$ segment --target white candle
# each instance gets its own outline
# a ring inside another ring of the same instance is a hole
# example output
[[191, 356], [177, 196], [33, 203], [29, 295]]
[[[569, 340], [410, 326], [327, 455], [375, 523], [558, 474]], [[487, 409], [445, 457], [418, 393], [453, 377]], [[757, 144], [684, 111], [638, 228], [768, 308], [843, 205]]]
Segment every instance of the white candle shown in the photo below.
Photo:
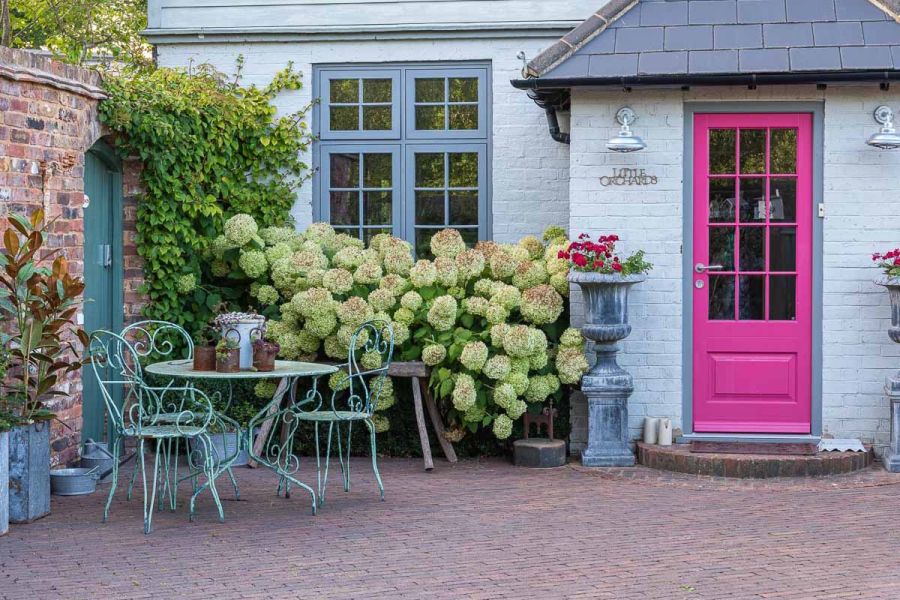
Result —
[[658, 444], [662, 446], [670, 446], [673, 442], [673, 432], [671, 419], [665, 418], [659, 420], [658, 435]]
[[659, 418], [646, 417], [644, 421], [643, 434], [643, 442], [647, 444], [656, 444], [658, 438], [657, 433], [659, 421]]

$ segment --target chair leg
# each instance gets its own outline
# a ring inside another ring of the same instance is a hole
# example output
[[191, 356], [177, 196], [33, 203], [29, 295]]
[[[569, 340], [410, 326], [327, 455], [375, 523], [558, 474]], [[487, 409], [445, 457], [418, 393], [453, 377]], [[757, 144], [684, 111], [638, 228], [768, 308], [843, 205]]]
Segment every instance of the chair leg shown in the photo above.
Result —
[[382, 502], [385, 498], [384, 488], [377, 464], [377, 454], [376, 437], [374, 425], [370, 419], [365, 419], [365, 422], [369, 430], [372, 461], [373, 470], [380, 493]]
[[169, 497], [170, 509], [174, 512], [177, 507], [178, 469], [180, 438], [176, 438], [174, 442], [174, 453], [172, 459], [175, 463], [172, 467], [173, 472], [170, 485], [170, 492]]
[[231, 466], [229, 466], [226, 470], [228, 474], [233, 487], [235, 496], [235, 500], [240, 500], [240, 493], [237, 481]]
[[119, 461], [122, 438], [121, 436], [117, 436], [113, 446], [113, 452], [112, 452], [114, 460], [111, 484], [106, 504], [104, 509], [103, 522], [107, 522], [111, 503], [118, 483]]
[[215, 484], [215, 480], [220, 472], [216, 473], [216, 462], [212, 453], [212, 447], [211, 440], [204, 434], [193, 439], [198, 439], [205, 449], [205, 458], [203, 468], [204, 475], [207, 479], [206, 483], [197, 487], [191, 497], [189, 515], [190, 521], [193, 521], [196, 515], [195, 504], [196, 506], [196, 499], [203, 490], [208, 487], [215, 503], [219, 516], [220, 522], [224, 522], [224, 512], [218, 492]]
[[139, 468], [139, 464], [137, 459], [133, 468], [131, 477], [126, 496], [126, 500], [130, 501], [132, 499], [134, 486]]
[[[317, 485], [317, 493], [319, 500], [319, 506], [324, 505], [324, 498], [323, 475], [321, 460], [320, 442], [319, 435], [319, 421], [314, 422], [315, 438], [316, 465]], [[326, 452], [325, 471], [325, 478], [327, 481], [327, 473], [329, 462], [327, 453]], [[330, 442], [330, 427], [329, 429], [329, 444]]]
[[[351, 487], [350, 480], [350, 467], [351, 449], [352, 429], [353, 421], [348, 421], [347, 426], [347, 430], [346, 453], [344, 461], [345, 464], [344, 469], [344, 491], [349, 492]], [[340, 426], [338, 423], [338, 432], [340, 435]]]

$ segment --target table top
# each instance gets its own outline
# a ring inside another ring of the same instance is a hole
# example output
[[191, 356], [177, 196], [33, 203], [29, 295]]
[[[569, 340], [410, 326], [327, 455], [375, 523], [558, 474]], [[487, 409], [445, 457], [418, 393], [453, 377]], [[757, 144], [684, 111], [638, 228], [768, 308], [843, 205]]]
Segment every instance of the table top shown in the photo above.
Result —
[[192, 359], [181, 359], [158, 362], [148, 365], [143, 369], [148, 373], [156, 375], [192, 379], [261, 379], [291, 377], [315, 377], [332, 374], [339, 369], [335, 366], [325, 364], [293, 361], [275, 360], [275, 370], [267, 372], [248, 370], [244, 370], [232, 373], [222, 373], [214, 371], [197, 371], [193, 369]]

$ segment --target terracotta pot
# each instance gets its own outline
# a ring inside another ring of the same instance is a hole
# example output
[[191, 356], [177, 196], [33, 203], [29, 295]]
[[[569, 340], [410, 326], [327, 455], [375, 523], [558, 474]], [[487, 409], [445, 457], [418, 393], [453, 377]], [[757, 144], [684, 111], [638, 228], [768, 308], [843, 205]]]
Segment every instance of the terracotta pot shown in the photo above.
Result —
[[193, 361], [193, 370], [198, 371], [216, 371], [216, 352], [214, 346], [202, 346], [200, 347], [195, 347]]
[[263, 372], [270, 372], [274, 370], [275, 366], [275, 358], [280, 351], [280, 347], [277, 343], [269, 342], [264, 342], [258, 341], [253, 344], [253, 359], [252, 363], [254, 368], [258, 371]]
[[229, 349], [225, 351], [224, 355], [216, 353], [215, 371], [222, 373], [232, 373], [240, 371], [240, 349]]

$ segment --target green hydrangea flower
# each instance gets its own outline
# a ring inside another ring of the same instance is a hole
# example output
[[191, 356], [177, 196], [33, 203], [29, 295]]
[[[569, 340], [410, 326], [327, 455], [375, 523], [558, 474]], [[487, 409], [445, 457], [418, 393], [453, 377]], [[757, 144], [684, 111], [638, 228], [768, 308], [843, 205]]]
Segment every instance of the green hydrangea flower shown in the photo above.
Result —
[[506, 408], [506, 414], [514, 421], [520, 418], [527, 410], [527, 405], [525, 401], [517, 399], [512, 402]]
[[346, 360], [349, 353], [349, 347], [339, 341], [336, 335], [332, 335], [324, 338], [324, 350], [327, 356], [334, 359]]
[[348, 270], [353, 270], [361, 264], [363, 259], [363, 252], [361, 249], [354, 247], [345, 247], [338, 251], [333, 257], [332, 262], [337, 267]]
[[526, 357], [532, 354], [538, 350], [534, 337], [531, 333], [533, 329], [524, 325], [516, 325], [509, 328], [503, 339], [503, 347], [507, 354], [513, 357]]
[[433, 263], [427, 260], [418, 260], [410, 270], [409, 275], [410, 280], [413, 285], [418, 288], [427, 287], [433, 285], [437, 277], [437, 271]]
[[307, 318], [311, 318], [318, 315], [329, 314], [334, 314], [337, 306], [332, 294], [330, 291], [324, 288], [315, 287], [298, 293], [292, 297], [291, 302], [302, 315]]
[[280, 298], [279, 293], [276, 288], [270, 285], [260, 285], [256, 291], [255, 298], [263, 305], [271, 305], [277, 303]]
[[559, 341], [560, 345], [566, 347], [575, 347], [579, 348], [583, 347], [584, 339], [579, 329], [569, 327], [561, 335]]
[[268, 264], [264, 252], [259, 250], [241, 251], [238, 263], [240, 267], [248, 278], [257, 279], [266, 273], [268, 269]]
[[462, 420], [467, 423], [481, 423], [486, 415], [486, 413], [484, 409], [477, 406], [473, 406], [466, 411], [462, 416]]
[[464, 413], [475, 405], [476, 401], [476, 389], [474, 379], [469, 375], [462, 373], [456, 376], [456, 380], [451, 397], [454, 408], [458, 411]]
[[376, 414], [372, 416], [372, 420], [373, 428], [376, 433], [382, 433], [387, 432], [390, 428], [390, 422], [388, 418], [382, 414]]
[[353, 326], [358, 326], [370, 320], [373, 315], [373, 308], [363, 299], [355, 296], [347, 299], [337, 307], [337, 314], [338, 318], [341, 323]]
[[467, 249], [456, 256], [455, 260], [459, 278], [463, 281], [466, 281], [480, 277], [485, 267], [486, 261], [484, 256], [480, 251], [473, 249]]
[[494, 291], [494, 286], [495, 282], [493, 280], [484, 278], [486, 279], [480, 279], [475, 282], [473, 286], [473, 293], [484, 298], [490, 298]]
[[552, 375], [547, 376], [534, 376], [530, 378], [528, 387], [524, 394], [525, 400], [530, 403], [536, 403], [544, 401], [559, 388], [559, 384], [558, 379]]
[[415, 313], [409, 309], [405, 307], [401, 307], [394, 312], [393, 320], [397, 322], [402, 323], [408, 326], [412, 324], [415, 320]]
[[338, 328], [336, 335], [341, 344], [346, 346], [349, 348], [353, 340], [353, 336], [358, 333], [355, 345], [356, 348], [363, 348], [368, 341], [370, 329], [365, 327], [361, 329], [356, 326], [347, 325], [343, 325]]
[[353, 275], [355, 282], [365, 285], [377, 284], [381, 278], [383, 274], [381, 266], [374, 262], [364, 262], [358, 266]]
[[325, 271], [322, 278], [322, 283], [325, 288], [336, 294], [345, 294], [351, 290], [353, 286], [353, 275], [347, 270], [343, 268], [333, 268]]
[[423, 300], [420, 294], [415, 291], [408, 291], [401, 298], [401, 306], [406, 309], [410, 310], [414, 313], [420, 309], [423, 304]]
[[363, 353], [358, 363], [366, 370], [376, 370], [381, 368], [383, 360], [382, 354], [375, 350], [370, 350]]
[[550, 285], [543, 284], [525, 290], [522, 294], [520, 310], [523, 317], [527, 320], [537, 325], [542, 325], [556, 322], [564, 309], [564, 300]]
[[506, 280], [513, 276], [519, 264], [505, 248], [500, 247], [492, 254], [489, 260], [490, 269], [494, 278], [498, 280]]
[[410, 243], [400, 238], [384, 234], [385, 236], [382, 241], [376, 243], [374, 239], [370, 243], [370, 247], [378, 252], [381, 257], [385, 257], [392, 254], [405, 254], [412, 257], [413, 248]]
[[336, 233], [332, 226], [327, 223], [319, 222], [310, 225], [304, 233], [306, 240], [315, 243], [320, 246], [326, 246], [331, 243], [332, 243], [336, 235]]
[[459, 358], [459, 362], [467, 369], [477, 372], [480, 372], [488, 358], [488, 348], [482, 341], [474, 341], [468, 343], [464, 346]]
[[499, 324], [504, 322], [508, 319], [509, 315], [508, 311], [498, 304], [490, 303], [489, 304], [484, 314], [484, 316], [488, 322], [493, 325]]
[[410, 285], [408, 281], [403, 277], [397, 274], [392, 273], [388, 273], [379, 281], [379, 288], [385, 290], [395, 297], [400, 297], [409, 289]]
[[511, 363], [509, 357], [505, 355], [496, 355], [491, 357], [487, 360], [482, 368], [482, 371], [484, 375], [491, 379], [498, 380], [504, 379], [511, 372]]
[[488, 301], [484, 298], [475, 296], [465, 299], [462, 304], [465, 311], [470, 314], [476, 316], [483, 316], [487, 311], [490, 305]]
[[398, 321], [392, 321], [391, 326], [393, 330], [394, 347], [399, 347], [406, 343], [411, 338], [411, 333], [408, 325]]
[[260, 380], [254, 387], [254, 394], [259, 398], [270, 400], [273, 398], [277, 389], [277, 382], [270, 380]]
[[267, 227], [258, 230], [258, 234], [265, 244], [271, 246], [275, 246], [281, 243], [285, 243], [289, 245], [297, 240], [300, 236], [296, 230], [290, 227]]
[[327, 256], [322, 253], [320, 249], [316, 248], [315, 250], [301, 250], [293, 253], [290, 259], [300, 272], [304, 273], [312, 269], [326, 269], [330, 266]]
[[564, 252], [568, 249], [568, 244], [554, 244], [547, 247], [544, 253], [545, 268], [549, 274], [568, 273], [570, 267], [568, 259], [558, 257], [560, 252]]
[[504, 323], [500, 323], [493, 325], [490, 329], [491, 343], [493, 347], [502, 348], [503, 346], [503, 342], [509, 329], [508, 325]]
[[233, 244], [223, 235], [219, 235], [211, 241], [207, 249], [210, 256], [215, 259], [222, 260], [226, 252], [237, 247]]
[[237, 214], [226, 221], [224, 225], [224, 235], [228, 241], [238, 247], [243, 246], [251, 241], [258, 234], [258, 226], [253, 217], [247, 214]]
[[390, 291], [379, 288], [369, 293], [368, 297], [368, 301], [374, 310], [379, 311], [390, 311], [396, 303], [396, 298]]
[[438, 331], [448, 331], [452, 329], [456, 322], [457, 302], [452, 296], [445, 295], [435, 299], [427, 315], [428, 322]]
[[517, 399], [516, 389], [509, 383], [500, 383], [494, 390], [493, 398], [494, 404], [503, 409], [506, 409], [513, 402]]
[[322, 338], [319, 337], [308, 331], [302, 330], [297, 333], [300, 353], [308, 355], [317, 353], [322, 343]]
[[568, 272], [561, 273], [556, 273], [551, 275], [549, 283], [562, 297], [569, 297], [570, 293], [570, 286], [568, 280]]
[[519, 263], [512, 277], [512, 284], [521, 290], [525, 290], [536, 286], [548, 281], [549, 277], [546, 270], [541, 262], [527, 260]]
[[529, 235], [524, 237], [519, 241], [518, 245], [527, 251], [530, 259], [535, 260], [541, 258], [544, 252], [544, 244], [534, 236]]
[[493, 293], [490, 297], [491, 301], [500, 305], [507, 310], [513, 310], [519, 307], [523, 293], [515, 286], [500, 283], [494, 287]]
[[292, 255], [293, 251], [290, 245], [286, 242], [279, 242], [273, 246], [266, 248], [265, 255], [267, 262], [271, 265], [277, 261], [286, 258], [288, 258]]
[[511, 385], [515, 391], [517, 396], [523, 395], [527, 389], [529, 384], [529, 380], [526, 374], [520, 372], [512, 371], [503, 381], [503, 383], [507, 383]]
[[503, 440], [509, 438], [512, 432], [513, 422], [508, 416], [501, 414], [494, 419], [492, 429], [493, 433], [497, 439]]
[[275, 287], [280, 290], [291, 291], [295, 289], [298, 281], [302, 275], [300, 268], [294, 264], [291, 258], [283, 258], [272, 263], [270, 271], [270, 277]]
[[556, 362], [557, 372], [559, 376], [559, 381], [564, 384], [573, 385], [578, 383], [583, 375], [588, 371], [589, 365], [582, 349], [577, 347], [562, 347], [557, 351]]
[[197, 283], [196, 276], [192, 273], [180, 276], [176, 281], [175, 286], [176, 291], [180, 294], [188, 294], [194, 291], [197, 287]]
[[549, 358], [547, 351], [539, 351], [529, 356], [528, 359], [531, 371], [536, 371], [543, 369], [548, 363]]
[[281, 348], [279, 355], [284, 358], [292, 361], [301, 355], [300, 341], [299, 334], [289, 331], [275, 337]]
[[515, 357], [510, 359], [511, 372], [515, 372], [527, 375], [530, 370], [530, 361], [528, 357]]
[[304, 323], [303, 330], [320, 339], [324, 339], [333, 333], [337, 326], [337, 317], [332, 313], [320, 313], [306, 319]]
[[422, 351], [422, 361], [429, 366], [435, 366], [444, 360], [446, 356], [446, 349], [444, 346], [436, 344], [430, 344], [432, 345], [425, 346]]
[[434, 234], [431, 239], [430, 245], [432, 253], [435, 257], [444, 257], [453, 259], [467, 248], [459, 231], [452, 229], [443, 229]]
[[384, 255], [382, 260], [384, 265], [384, 268], [387, 273], [400, 275], [406, 277], [415, 263], [410, 252], [410, 251], [394, 251]]
[[216, 277], [225, 277], [230, 273], [231, 269], [228, 263], [223, 260], [214, 260], [211, 264], [211, 270], [212, 274]]
[[438, 257], [434, 260], [434, 264], [437, 274], [436, 280], [438, 284], [448, 288], [457, 286], [458, 274], [456, 264], [454, 260], [446, 257]]
[[558, 242], [561, 240], [565, 240], [567, 236], [565, 229], [557, 225], [552, 225], [547, 227], [543, 233], [543, 240], [549, 243]]

